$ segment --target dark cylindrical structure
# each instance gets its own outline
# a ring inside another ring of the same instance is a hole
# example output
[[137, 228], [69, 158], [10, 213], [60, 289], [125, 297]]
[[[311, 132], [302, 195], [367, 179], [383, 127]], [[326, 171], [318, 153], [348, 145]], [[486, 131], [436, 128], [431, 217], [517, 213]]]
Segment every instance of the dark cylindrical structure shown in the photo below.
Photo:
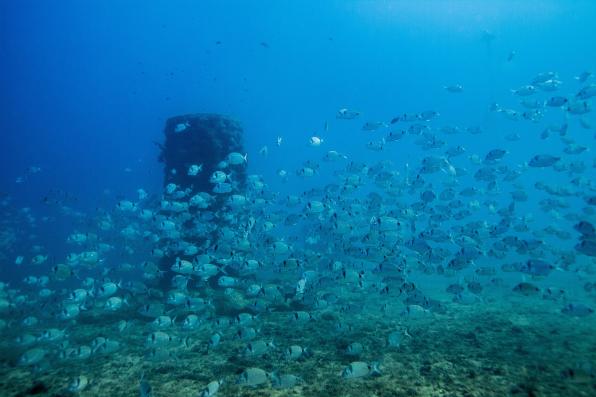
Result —
[[[174, 183], [183, 189], [190, 188], [194, 193], [202, 191], [211, 192], [212, 186], [209, 181], [209, 177], [217, 168], [218, 163], [226, 158], [229, 153], [234, 152], [244, 153], [243, 142], [243, 131], [238, 122], [225, 116], [214, 114], [189, 114], [170, 118], [166, 122], [165, 131], [165, 140], [159, 160], [165, 163], [164, 172], [164, 186], [170, 183]], [[235, 169], [235, 180], [242, 188], [245, 183], [246, 175], [243, 166]], [[186, 173], [191, 165], [202, 165], [202, 170], [197, 176], [190, 176]]]
[[[170, 118], [166, 122], [165, 131], [165, 142], [159, 146], [162, 150], [159, 159], [164, 165], [164, 187], [171, 183], [177, 184], [179, 190], [190, 189], [191, 195], [201, 192], [212, 194], [214, 185], [210, 181], [210, 177], [214, 171], [219, 170], [219, 162], [224, 161], [231, 152], [244, 153], [243, 142], [243, 131], [238, 122], [225, 116], [214, 114], [189, 114]], [[163, 272], [162, 288], [168, 288], [173, 274], [171, 267], [175, 260], [174, 257], [167, 256], [161, 259], [159, 266]], [[233, 167], [233, 178], [235, 191], [241, 191], [245, 189], [246, 183], [246, 174], [245, 167]], [[221, 208], [227, 196], [226, 194], [215, 194], [216, 200], [211, 204], [210, 211], [216, 211]], [[189, 166], [202, 166], [202, 170], [195, 175], [188, 175]], [[218, 236], [203, 236], [214, 241]], [[202, 241], [193, 241], [193, 243], [202, 243]], [[225, 168], [223, 172], [230, 173]]]

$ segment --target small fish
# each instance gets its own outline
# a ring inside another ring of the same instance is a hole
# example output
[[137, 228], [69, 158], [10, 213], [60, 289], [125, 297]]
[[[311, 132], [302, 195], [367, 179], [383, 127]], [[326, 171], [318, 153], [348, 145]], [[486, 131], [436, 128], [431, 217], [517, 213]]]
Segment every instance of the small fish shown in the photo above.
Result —
[[311, 177], [315, 175], [317, 171], [314, 169], [310, 167], [307, 167], [305, 166], [296, 171], [296, 175], [300, 176], [301, 177]]
[[528, 109], [540, 109], [544, 107], [545, 105], [545, 101], [536, 99], [531, 99], [527, 98], [520, 101], [521, 105]]
[[576, 100], [568, 103], [567, 109], [566, 109], [568, 113], [576, 115], [580, 115], [585, 114], [591, 111], [591, 107], [590, 102], [583, 100], [584, 101]]
[[591, 84], [583, 88], [576, 94], [576, 98], [584, 100], [596, 96], [596, 84]]
[[528, 96], [534, 94], [536, 91], [536, 87], [532, 85], [527, 85], [511, 91], [514, 95], [521, 96]]
[[514, 142], [518, 141], [522, 138], [521, 137], [518, 133], [513, 132], [515, 133], [511, 133], [505, 136], [505, 138], [507, 141]]
[[289, 360], [297, 360], [306, 357], [310, 357], [312, 354], [309, 349], [297, 345], [293, 345], [284, 350], [284, 357]]
[[[440, 113], [437, 112], [433, 110], [426, 110], [418, 114], [418, 118], [421, 120], [426, 121], [430, 121], [440, 116]], [[427, 128], [429, 128], [425, 126], [421, 127]]]
[[245, 356], [258, 357], [262, 356], [271, 350], [276, 348], [273, 342], [274, 341], [266, 342], [263, 340], [256, 340], [258, 341], [253, 341], [247, 344], [243, 352]]
[[455, 85], [445, 86], [443, 87], [447, 92], [452, 93], [462, 93], [464, 90], [462, 85], [457, 84]]
[[236, 384], [241, 386], [245, 386], [254, 387], [262, 385], [268, 382], [271, 380], [274, 375], [262, 369], [253, 367], [252, 368], [248, 368], [241, 373], [237, 379]]
[[554, 79], [550, 79], [546, 81], [538, 84], [536, 86], [543, 91], [556, 91], [562, 83], [561, 81]]
[[546, 105], [552, 107], [561, 107], [568, 103], [568, 99], [564, 97], [560, 96], [556, 96], [552, 97], [546, 101]]
[[394, 348], [399, 348], [403, 339], [403, 336], [411, 337], [406, 328], [405, 330], [400, 330], [391, 332], [388, 336], [387, 341], [388, 346]]
[[577, 76], [574, 78], [580, 83], [585, 83], [587, 79], [591, 77], [592, 76], [592, 72], [590, 71], [584, 71]]
[[304, 383], [303, 379], [295, 375], [291, 374], [285, 374], [281, 375], [273, 374], [271, 376], [271, 381], [273, 388], [278, 389], [287, 389], [292, 388], [299, 384]]
[[463, 155], [466, 151], [466, 148], [460, 145], [453, 147], [448, 149], [445, 153], [450, 160], [451, 158]]
[[312, 136], [309, 140], [309, 145], [313, 147], [317, 147], [321, 145], [324, 141], [322, 138], [316, 136]]
[[190, 123], [189, 122], [185, 122], [183, 123], [179, 123], [175, 125], [174, 132], [176, 133], [180, 133], [184, 131], [190, 127]]
[[143, 372], [140, 379], [139, 384], [139, 393], [140, 397], [152, 397], [152, 388], [148, 381], [147, 382], [144, 378], [144, 372]]
[[539, 294], [540, 292], [540, 288], [530, 283], [526, 282], [522, 282], [522, 283], [517, 284], [513, 289], [514, 292], [519, 293], [525, 296], [535, 296]]
[[117, 208], [122, 211], [135, 211], [137, 208], [136, 204], [128, 200], [122, 200], [117, 203]]
[[545, 289], [542, 297], [546, 300], [558, 300], [563, 299], [567, 296], [565, 290], [558, 288], [554, 288], [550, 287]]
[[210, 348], [214, 348], [218, 346], [221, 340], [222, 336], [219, 332], [217, 332], [212, 335], [211, 336], [209, 340], [209, 346]]
[[220, 194], [224, 194], [232, 192], [232, 185], [229, 183], [217, 183], [212, 190], [214, 194], [215, 193]]
[[195, 176], [199, 174], [202, 170], [203, 168], [203, 164], [198, 165], [194, 164], [190, 166], [187, 172], [187, 175], [190, 176]]
[[537, 168], [548, 167], [552, 166], [560, 160], [560, 157], [550, 155], [546, 154], [540, 154], [533, 157], [532, 157], [528, 163], [529, 166]]
[[337, 113], [336, 118], [341, 119], [345, 119], [349, 120], [357, 118], [360, 114], [360, 112], [353, 111], [346, 108], [341, 108]]
[[152, 322], [152, 325], [156, 328], [161, 329], [168, 328], [174, 326], [175, 323], [173, 319], [166, 315], [162, 315], [158, 317]]
[[247, 154], [243, 155], [237, 152], [231, 152], [233, 153], [229, 153], [226, 159], [227, 163], [231, 165], [242, 165], [247, 163], [248, 162], [247, 158]]
[[575, 245], [575, 249], [579, 252], [585, 255], [593, 257], [596, 257], [596, 240], [588, 240], [586, 239]]
[[366, 147], [370, 150], [378, 152], [383, 150], [386, 142], [384, 138], [383, 139], [376, 141], [369, 141], [366, 145]]
[[131, 321], [129, 320], [121, 320], [117, 323], [116, 327], [120, 333], [125, 332], [125, 331], [130, 329], [132, 325]]
[[412, 122], [421, 121], [423, 120], [421, 115], [417, 113], [405, 113], [403, 114], [395, 117], [391, 120], [391, 124], [394, 124], [401, 121], [402, 122]]
[[89, 379], [85, 376], [83, 374], [72, 379], [68, 387], [68, 391], [75, 393], [78, 393], [84, 390], [89, 384]]
[[490, 162], [492, 162], [500, 160], [508, 153], [506, 150], [502, 149], [491, 149], [485, 156], [485, 161]]
[[214, 397], [217, 393], [224, 382], [222, 378], [219, 380], [213, 381], [208, 384], [207, 385], [201, 392], [198, 397]]
[[589, 130], [593, 128], [593, 126], [590, 121], [582, 117], [579, 121], [580, 121], [580, 126], [581, 124], [582, 128], [587, 129]]
[[534, 276], [544, 276], [549, 275], [551, 271], [555, 269], [553, 265], [543, 260], [537, 259], [528, 259], [520, 269], [521, 272]]
[[402, 130], [403, 131], [396, 131], [388, 132], [390, 133], [386, 136], [386, 140], [389, 142], [394, 142], [399, 140], [406, 135], [406, 131]]
[[381, 372], [379, 368], [378, 363], [374, 362], [369, 364], [364, 362], [353, 362], [342, 370], [341, 375], [344, 379], [352, 379], [371, 376], [380, 376]]
[[580, 221], [579, 223], [575, 224], [573, 228], [578, 232], [584, 236], [588, 238], [592, 238], [596, 237], [596, 230], [595, 226], [591, 223], [587, 221]]
[[161, 303], [150, 303], [142, 305], [137, 312], [143, 316], [155, 318], [165, 313], [165, 305]]
[[328, 151], [323, 158], [324, 161], [335, 161], [343, 159], [347, 159], [348, 157], [345, 155], [333, 150], [329, 151]]
[[30, 366], [40, 363], [44, 358], [48, 352], [44, 349], [40, 348], [35, 348], [28, 350], [20, 356], [18, 363], [19, 365]]
[[584, 317], [593, 314], [595, 310], [582, 303], [570, 303], [563, 307], [561, 312], [568, 315], [579, 317]]
[[362, 344], [361, 344], [357, 342], [353, 342], [347, 346], [345, 350], [345, 354], [351, 356], [360, 356], [363, 352], [364, 348], [363, 348]]
[[384, 128], [388, 126], [387, 123], [383, 122], [367, 122], [362, 126], [362, 130], [365, 131], [375, 131], [381, 128]]
[[557, 73], [555, 72], [542, 72], [535, 76], [531, 82], [531, 84], [535, 85], [540, 84], [552, 79], [556, 79], [557, 77]]

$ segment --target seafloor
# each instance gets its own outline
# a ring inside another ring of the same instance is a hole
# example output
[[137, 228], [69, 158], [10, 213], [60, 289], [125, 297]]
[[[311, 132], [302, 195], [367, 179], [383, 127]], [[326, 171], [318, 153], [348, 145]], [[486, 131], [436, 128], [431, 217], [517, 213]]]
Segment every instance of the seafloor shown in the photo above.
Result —
[[[144, 336], [149, 332], [140, 317], [134, 329], [125, 334], [112, 336], [125, 343], [125, 348], [108, 356], [95, 356], [85, 361], [51, 361], [51, 365], [37, 373], [14, 364], [24, 349], [11, 348], [14, 335], [5, 329], [2, 339], [0, 378], [0, 396], [28, 395], [39, 391], [41, 395], [70, 395], [65, 389], [70, 378], [83, 374], [93, 382], [79, 395], [84, 396], [139, 396], [139, 377], [143, 371], [153, 390], [153, 396], [197, 396], [202, 388], [212, 380], [224, 378], [226, 383], [219, 390], [218, 396], [409, 396], [596, 396], [596, 371], [591, 367], [596, 361], [596, 315], [580, 318], [564, 316], [553, 302], [520, 299], [509, 303], [485, 302], [469, 306], [449, 304], [444, 314], [424, 314], [414, 319], [391, 314], [341, 315], [354, 328], [350, 334], [338, 334], [334, 329], [339, 316], [331, 311], [320, 313], [317, 320], [300, 325], [288, 323], [289, 312], [278, 311], [262, 315], [261, 339], [274, 339], [276, 345], [281, 348], [294, 344], [309, 347], [314, 353], [312, 357], [302, 361], [287, 361], [279, 350], [260, 358], [248, 359], [241, 356], [240, 352], [245, 343], [228, 335], [217, 349], [208, 352], [205, 343], [212, 331], [207, 330], [190, 332], [192, 347], [176, 351], [177, 360], [156, 363], [144, 361]], [[269, 371], [299, 375], [305, 383], [290, 389], [274, 389], [269, 385], [256, 388], [242, 387], [235, 384], [236, 374], [248, 367], [259, 367]], [[346, 345], [355, 341], [362, 343], [366, 348], [359, 361], [381, 361], [382, 376], [347, 380], [339, 375], [343, 367], [356, 359], [343, 354]], [[81, 318], [78, 324], [69, 328], [71, 344], [88, 344], [98, 333], [98, 327], [94, 320]], [[404, 336], [402, 345], [397, 348], [387, 347], [387, 334], [405, 325], [411, 337]], [[108, 319], [103, 316], [99, 324], [113, 323], [120, 317], [112, 316]], [[103, 329], [99, 334], [106, 335], [111, 326]]]

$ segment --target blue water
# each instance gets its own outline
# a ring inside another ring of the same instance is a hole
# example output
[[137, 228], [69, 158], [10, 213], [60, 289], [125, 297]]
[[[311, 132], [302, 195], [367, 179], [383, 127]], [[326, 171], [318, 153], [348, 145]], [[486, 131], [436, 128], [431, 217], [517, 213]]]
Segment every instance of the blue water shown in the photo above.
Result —
[[[531, 199], [516, 204], [516, 220], [528, 215], [530, 233], [552, 225], [573, 235], [567, 242], [529, 233], [571, 253], [578, 238], [572, 224], [580, 220], [594, 221], [594, 214], [585, 208], [583, 197], [594, 193], [594, 110], [580, 117], [549, 108], [538, 122], [508, 119], [490, 109], [492, 104], [525, 112], [512, 90], [528, 84], [539, 72], [556, 72], [563, 85], [557, 90], [528, 97], [546, 99], [555, 94], [571, 97], [584, 86], [596, 82], [593, 76], [583, 85], [573, 79], [584, 71], [596, 71], [596, 3], [589, 1], [257, 1], [70, 1], [50, 2], [24, 0], [16, 2], [0, 1], [0, 200], [5, 200], [5, 219], [15, 233], [15, 241], [2, 247], [0, 279], [16, 287], [28, 274], [43, 275], [73, 249], [64, 241], [73, 230], [89, 230], [90, 219], [105, 211], [110, 212], [121, 198], [135, 201], [139, 187], [158, 198], [163, 192], [163, 163], [158, 162], [159, 144], [164, 141], [164, 122], [172, 116], [196, 113], [219, 113], [239, 121], [243, 127], [248, 174], [261, 174], [269, 189], [283, 197], [339, 181], [333, 172], [341, 167], [320, 162], [322, 155], [332, 149], [371, 166], [382, 160], [392, 160], [397, 171], [418, 167], [422, 158], [432, 155], [442, 156], [446, 149], [462, 144], [468, 151], [451, 162], [473, 174], [478, 167], [467, 159], [473, 153], [483, 157], [490, 149], [505, 148], [510, 169], [525, 164], [537, 153], [564, 155], [563, 161], [583, 160], [587, 170], [576, 175], [545, 169], [523, 169], [519, 182]], [[434, 109], [441, 116], [431, 123], [438, 137], [447, 142], [441, 149], [426, 151], [413, 143], [417, 137], [407, 136], [397, 142], [387, 143], [381, 153], [366, 149], [367, 142], [380, 139], [385, 132], [362, 132], [364, 122], [388, 122], [397, 115]], [[578, 175], [588, 181], [558, 214], [541, 211], [539, 203], [545, 196], [533, 187], [537, 181], [566, 187]], [[545, 284], [561, 285], [572, 294], [594, 278], [594, 257], [579, 255], [582, 268], [552, 274]], [[589, 149], [577, 157], [565, 154], [556, 132], [548, 139], [539, 139], [546, 126], [569, 123], [568, 137]], [[51, 257], [43, 267], [14, 266], [15, 256], [31, 257], [37, 244]], [[295, 174], [307, 160], [319, 161], [321, 168], [313, 178], [299, 178]], [[507, 189], [477, 198], [481, 204], [490, 199], [505, 207], [511, 200]], [[362, 113], [353, 121], [335, 119], [339, 108], [349, 108]], [[485, 189], [485, 185], [468, 176], [461, 178], [463, 185]], [[428, 177], [438, 195], [445, 174]], [[463, 131], [452, 136], [438, 131], [445, 126], [457, 126]], [[464, 92], [451, 95], [442, 87], [461, 84]], [[322, 147], [308, 147], [310, 136], [323, 137]], [[595, 308], [594, 298], [578, 294], [574, 297]], [[509, 283], [532, 280], [515, 273]], [[510, 142], [504, 136], [519, 133], [520, 141]], [[277, 175], [280, 168], [290, 173], [287, 181]], [[464, 132], [471, 127], [482, 129], [481, 135]], [[82, 216], [65, 215], [64, 205]], [[499, 221], [481, 214], [469, 218]], [[592, 377], [584, 393], [594, 392]], [[562, 303], [555, 303], [551, 311], [560, 312]], [[277, 136], [284, 138], [281, 147], [276, 145]], [[41, 168], [39, 172], [26, 171], [32, 166]], [[266, 145], [268, 156], [258, 153]], [[45, 204], [46, 197], [60, 202]], [[444, 288], [430, 283], [429, 290]], [[591, 127], [580, 127], [580, 118]]]
[[[199, 112], [219, 112], [237, 117], [245, 127], [247, 149], [254, 154], [263, 144], [273, 145], [276, 135], [284, 136], [287, 146], [302, 148], [303, 138], [320, 131], [325, 120], [331, 121], [338, 107], [355, 107], [372, 120], [386, 120], [390, 114], [434, 108], [443, 114], [442, 122], [489, 126], [486, 113], [490, 102], [514, 102], [508, 90], [524, 84], [538, 72], [554, 70], [569, 80], [582, 71], [593, 69], [594, 10], [589, 2], [530, 1], [526, 2], [423, 2], [417, 6], [409, 2], [333, 2], [302, 4], [287, 2], [181, 2], [172, 7], [168, 2], [61, 2], [2, 2], [2, 68], [1, 72], [2, 186], [29, 204], [50, 188], [59, 187], [79, 195], [83, 204], [98, 198], [106, 187], [116, 193], [131, 194], [138, 184], [152, 191], [160, 187], [160, 165], [154, 161], [158, 151], [152, 142], [162, 140], [163, 120], [172, 115]], [[13, 182], [29, 166], [37, 164], [48, 172], [23, 188]], [[441, 89], [444, 85], [463, 84], [467, 93], [454, 99]], [[261, 173], [265, 164], [280, 161], [273, 152], [269, 159], [250, 164]], [[332, 131], [348, 143], [358, 141], [355, 132]], [[496, 36], [488, 49], [481, 37], [485, 29]], [[517, 54], [511, 63], [505, 62], [510, 50]], [[121, 171], [128, 166], [134, 171], [128, 175]], [[289, 168], [304, 159], [298, 155]], [[498, 121], [492, 120], [491, 128], [499, 129]], [[477, 139], [490, 141], [488, 134]], [[267, 41], [269, 49], [258, 45]]]

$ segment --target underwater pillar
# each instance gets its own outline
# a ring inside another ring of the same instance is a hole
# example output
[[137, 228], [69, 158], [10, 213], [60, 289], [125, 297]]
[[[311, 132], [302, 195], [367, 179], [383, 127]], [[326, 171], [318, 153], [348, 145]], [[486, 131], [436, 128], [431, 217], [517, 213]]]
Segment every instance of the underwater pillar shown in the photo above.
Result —
[[[165, 143], [158, 145], [162, 148], [159, 160], [164, 163], [164, 187], [171, 183], [177, 184], [179, 190], [190, 189], [190, 196], [200, 192], [212, 194], [213, 184], [209, 182], [211, 174], [218, 169], [219, 163], [226, 158], [229, 153], [234, 152], [244, 153], [243, 140], [243, 130], [238, 122], [224, 115], [199, 113], [177, 116], [167, 119], [165, 127]], [[170, 269], [176, 257], [163, 257], [159, 263], [159, 267], [164, 273], [160, 284], [164, 288], [168, 288], [173, 273]], [[239, 189], [243, 190], [246, 184], [246, 172], [244, 167], [236, 167], [234, 179]], [[226, 195], [216, 195], [216, 200], [208, 210], [217, 211], [224, 204]], [[194, 176], [188, 175], [188, 169], [193, 165], [202, 166], [202, 170]], [[204, 239], [215, 240], [216, 236], [204, 236]], [[205, 240], [192, 242], [199, 244]]]
[[[180, 189], [190, 188], [193, 193], [203, 192], [211, 193], [213, 187], [209, 180], [210, 176], [217, 168], [218, 163], [226, 158], [230, 152], [237, 152], [244, 153], [243, 142], [243, 130], [238, 122], [225, 116], [214, 114], [189, 114], [169, 118], [166, 122], [164, 133], [165, 139], [159, 159], [165, 163], [164, 172], [164, 187], [171, 182], [178, 185]], [[239, 169], [235, 176], [235, 180], [241, 185], [245, 184], [246, 174], [244, 169]], [[187, 172], [191, 165], [202, 165], [202, 172], [194, 176], [189, 176]]]

